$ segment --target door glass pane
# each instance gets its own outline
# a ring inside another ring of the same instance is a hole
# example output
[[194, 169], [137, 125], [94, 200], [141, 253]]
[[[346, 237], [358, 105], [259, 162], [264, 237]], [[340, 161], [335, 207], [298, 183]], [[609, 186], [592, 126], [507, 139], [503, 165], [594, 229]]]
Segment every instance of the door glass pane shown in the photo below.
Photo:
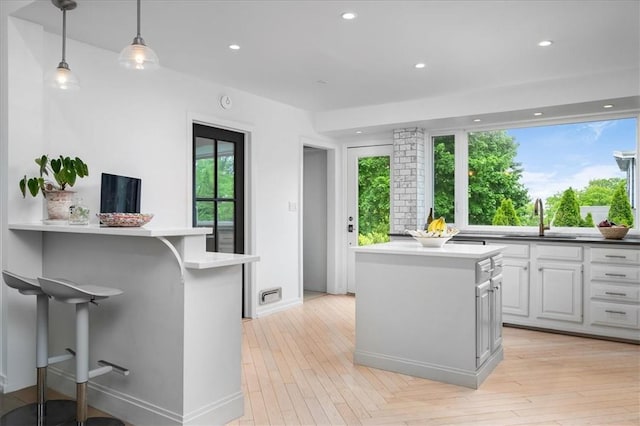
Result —
[[230, 142], [218, 141], [218, 198], [234, 198], [234, 160], [235, 162], [234, 153], [234, 144]]
[[195, 147], [195, 195], [199, 198], [211, 198], [214, 196], [213, 155], [213, 140], [205, 138], [197, 137]]
[[214, 207], [214, 203], [211, 201], [196, 201], [196, 214], [197, 212], [196, 221], [196, 226], [203, 227], [213, 227]]
[[217, 223], [218, 239], [218, 252], [234, 253], [234, 233], [235, 227], [234, 214], [235, 202], [218, 202], [218, 219]]
[[380, 156], [378, 157], [363, 157], [358, 159], [358, 245], [366, 245], [389, 241], [390, 207], [390, 156]]
[[447, 223], [455, 223], [455, 139], [454, 135], [447, 135], [445, 136], [438, 136], [433, 138], [434, 168], [434, 173], [433, 180], [434, 184], [433, 217], [435, 218], [444, 217]]

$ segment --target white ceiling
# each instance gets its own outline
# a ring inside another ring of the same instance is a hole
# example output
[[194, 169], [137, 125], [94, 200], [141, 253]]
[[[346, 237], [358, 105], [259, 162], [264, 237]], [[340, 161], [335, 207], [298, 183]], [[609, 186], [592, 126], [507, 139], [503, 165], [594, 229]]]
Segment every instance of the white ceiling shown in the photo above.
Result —
[[[640, 62], [640, 0], [597, 0], [423, 1], [276, 1], [142, 0], [142, 36], [158, 55], [163, 66], [312, 111], [323, 111], [433, 97], [497, 87], [626, 69], [638, 69]], [[135, 32], [136, 0], [77, 0], [79, 7], [67, 13], [68, 37], [116, 52], [131, 42]], [[38, 0], [13, 14], [21, 18], [42, 24], [47, 32], [61, 33], [61, 13], [47, 0]], [[355, 11], [359, 16], [351, 22], [339, 18], [343, 11]], [[536, 44], [543, 39], [555, 40], [551, 47], [541, 48]], [[416, 62], [426, 62], [426, 69], [418, 70], [413, 67]], [[239, 52], [227, 48], [232, 42], [241, 45]], [[73, 51], [67, 51], [68, 62], [73, 67]]]

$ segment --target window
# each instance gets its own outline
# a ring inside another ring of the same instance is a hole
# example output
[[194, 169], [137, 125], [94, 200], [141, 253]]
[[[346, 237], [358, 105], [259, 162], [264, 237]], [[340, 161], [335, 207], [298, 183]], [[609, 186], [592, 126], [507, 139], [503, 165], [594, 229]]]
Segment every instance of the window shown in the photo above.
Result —
[[[557, 227], [592, 227], [606, 218], [637, 227], [637, 211], [636, 188], [638, 176], [637, 165], [637, 118], [625, 118], [533, 127], [527, 127], [474, 132], [468, 133], [468, 225], [481, 225], [535, 226], [538, 222], [533, 206], [536, 199], [541, 199], [545, 208], [545, 223]], [[630, 219], [615, 212], [621, 208], [631, 211]], [[438, 169], [436, 164], [436, 186], [438, 181]]]
[[[446, 135], [432, 137], [433, 151], [433, 180], [434, 184], [433, 215], [434, 218], [444, 217], [447, 223], [455, 223], [455, 135]], [[431, 208], [428, 204], [427, 211]]]

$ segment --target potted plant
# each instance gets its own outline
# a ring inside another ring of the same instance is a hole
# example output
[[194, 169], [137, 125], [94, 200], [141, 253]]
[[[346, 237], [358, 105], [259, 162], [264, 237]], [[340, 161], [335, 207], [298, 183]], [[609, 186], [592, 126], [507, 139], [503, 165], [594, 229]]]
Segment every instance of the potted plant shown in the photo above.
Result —
[[73, 187], [77, 179], [85, 177], [89, 175], [88, 166], [78, 157], [73, 158], [60, 155], [59, 158], [51, 158], [45, 154], [34, 160], [39, 167], [39, 176], [29, 178], [25, 175], [19, 182], [19, 186], [24, 198], [26, 197], [27, 189], [34, 198], [41, 192], [47, 201], [48, 220], [64, 220], [68, 219], [69, 209], [73, 198], [74, 192], [64, 190], [68, 187]]

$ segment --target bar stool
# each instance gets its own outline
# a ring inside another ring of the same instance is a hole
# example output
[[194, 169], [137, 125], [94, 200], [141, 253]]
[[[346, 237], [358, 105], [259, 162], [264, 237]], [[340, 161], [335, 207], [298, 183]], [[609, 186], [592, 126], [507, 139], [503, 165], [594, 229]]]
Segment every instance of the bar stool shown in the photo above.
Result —
[[52, 357], [48, 357], [48, 297], [42, 290], [37, 280], [28, 278], [3, 270], [2, 275], [4, 282], [10, 287], [16, 289], [23, 295], [35, 295], [37, 307], [36, 314], [36, 372], [37, 382], [36, 386], [37, 402], [17, 408], [7, 413], [0, 418], [0, 425], [5, 426], [58, 425], [74, 418], [76, 410], [76, 402], [71, 400], [46, 400], [46, 394], [47, 390], [46, 379], [48, 365], [74, 358], [72, 354], [66, 354]]
[[38, 277], [38, 280], [44, 292], [60, 302], [76, 305], [76, 388], [77, 410], [75, 420], [64, 424], [70, 426], [124, 426], [124, 422], [115, 418], [97, 417], [87, 418], [87, 384], [89, 379], [112, 371], [117, 372], [125, 376], [129, 374], [129, 370], [103, 360], [98, 360], [99, 368], [89, 370], [89, 303], [95, 303], [95, 301], [122, 294], [122, 290], [91, 285], [81, 285], [67, 280]]

